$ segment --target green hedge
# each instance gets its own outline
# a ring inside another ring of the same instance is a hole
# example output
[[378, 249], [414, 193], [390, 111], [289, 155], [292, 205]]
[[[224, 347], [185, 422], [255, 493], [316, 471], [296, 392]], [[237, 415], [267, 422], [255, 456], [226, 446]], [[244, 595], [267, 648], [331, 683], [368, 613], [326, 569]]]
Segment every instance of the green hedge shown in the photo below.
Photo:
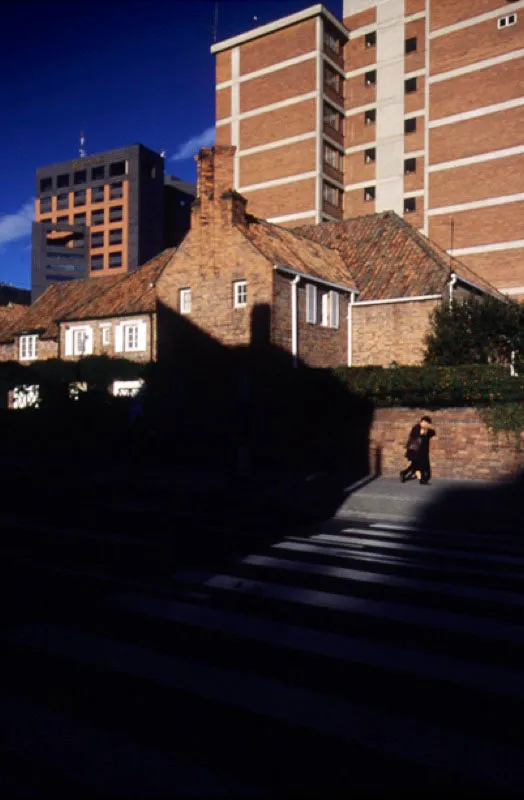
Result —
[[377, 407], [402, 406], [433, 408], [459, 406], [473, 406], [496, 403], [521, 402], [524, 398], [524, 376], [511, 377], [507, 368], [501, 366], [481, 365], [466, 365], [453, 367], [431, 366], [412, 367], [402, 366], [393, 368], [373, 367], [341, 367], [334, 370], [336, 377], [353, 393], [373, 401]]

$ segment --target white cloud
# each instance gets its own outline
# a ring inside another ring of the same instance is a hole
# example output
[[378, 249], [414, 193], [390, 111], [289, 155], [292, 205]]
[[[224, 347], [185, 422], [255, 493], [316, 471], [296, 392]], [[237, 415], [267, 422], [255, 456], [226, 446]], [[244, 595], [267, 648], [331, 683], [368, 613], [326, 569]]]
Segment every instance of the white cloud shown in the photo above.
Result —
[[189, 159], [197, 153], [201, 147], [207, 147], [213, 145], [215, 140], [215, 126], [206, 129], [200, 134], [189, 139], [181, 145], [179, 147], [176, 153], [171, 157], [170, 161], [179, 161]]
[[0, 245], [9, 243], [25, 237], [31, 235], [31, 224], [34, 218], [34, 208], [35, 210], [34, 199], [28, 201], [15, 213], [0, 215]]

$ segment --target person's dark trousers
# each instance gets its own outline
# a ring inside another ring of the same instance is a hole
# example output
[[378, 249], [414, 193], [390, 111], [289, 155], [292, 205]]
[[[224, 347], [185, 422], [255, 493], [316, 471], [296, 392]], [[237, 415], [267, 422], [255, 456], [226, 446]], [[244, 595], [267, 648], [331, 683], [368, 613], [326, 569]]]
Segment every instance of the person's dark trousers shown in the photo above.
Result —
[[421, 484], [425, 484], [429, 483], [431, 476], [431, 469], [429, 460], [421, 464], [420, 469], [422, 476], [420, 482]]
[[411, 463], [406, 469], [400, 471], [400, 475], [402, 482], [409, 480], [414, 477], [417, 468]]

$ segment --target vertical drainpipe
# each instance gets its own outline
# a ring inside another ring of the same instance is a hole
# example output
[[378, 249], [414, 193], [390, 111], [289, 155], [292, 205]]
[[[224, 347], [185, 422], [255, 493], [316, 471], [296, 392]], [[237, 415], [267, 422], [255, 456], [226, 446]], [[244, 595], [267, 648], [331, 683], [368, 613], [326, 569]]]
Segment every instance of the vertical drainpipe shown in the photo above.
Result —
[[453, 290], [456, 283], [458, 279], [456, 274], [455, 273], [451, 273], [451, 275], [449, 283], [449, 309], [451, 310], [453, 306]]
[[350, 297], [348, 307], [347, 317], [348, 331], [348, 355], [347, 357], [348, 367], [352, 367], [352, 326], [353, 318], [352, 309], [354, 301], [355, 293], [350, 291]]
[[293, 367], [296, 368], [298, 363], [298, 284], [300, 280], [300, 276], [296, 276], [291, 283], [291, 299], [292, 345]]

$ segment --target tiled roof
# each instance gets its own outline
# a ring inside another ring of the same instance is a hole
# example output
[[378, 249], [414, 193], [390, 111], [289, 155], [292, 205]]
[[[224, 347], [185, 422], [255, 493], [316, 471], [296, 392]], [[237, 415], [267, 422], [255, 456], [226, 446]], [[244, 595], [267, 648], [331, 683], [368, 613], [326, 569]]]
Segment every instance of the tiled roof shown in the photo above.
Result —
[[39, 331], [43, 339], [56, 338], [58, 331], [57, 322], [63, 320], [79, 320], [117, 316], [154, 311], [156, 292], [154, 285], [160, 274], [176, 250], [171, 247], [132, 273], [87, 280], [76, 280], [66, 283], [54, 284], [43, 294], [13, 323], [0, 331], [0, 342], [11, 341], [15, 335], [25, 332]]
[[503, 297], [494, 287], [456, 259], [450, 257], [441, 249], [393, 212], [389, 211], [331, 223], [298, 228], [300, 234], [337, 250], [346, 266], [354, 277], [360, 290], [359, 301], [437, 294], [443, 292], [452, 272], [496, 296]]
[[330, 283], [337, 284], [351, 290], [356, 290], [357, 286], [350, 270], [346, 268], [342, 259], [338, 252], [330, 247], [302, 235], [296, 229], [289, 229], [260, 220], [256, 220], [249, 223], [244, 232], [246, 236], [267, 259], [274, 265], [312, 276]]

